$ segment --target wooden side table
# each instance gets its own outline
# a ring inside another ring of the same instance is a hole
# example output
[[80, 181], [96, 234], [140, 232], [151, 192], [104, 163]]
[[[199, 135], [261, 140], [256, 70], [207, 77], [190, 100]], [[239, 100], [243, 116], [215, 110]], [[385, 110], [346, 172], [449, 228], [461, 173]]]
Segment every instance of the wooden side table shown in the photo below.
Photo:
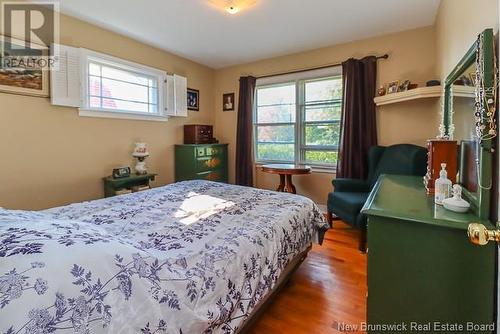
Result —
[[311, 173], [311, 167], [306, 165], [284, 164], [269, 164], [262, 166], [262, 171], [267, 173], [276, 174], [280, 175], [280, 183], [276, 190], [276, 191], [281, 192], [286, 192], [296, 194], [296, 189], [292, 182], [292, 175], [302, 175]]
[[105, 197], [110, 197], [115, 196], [121, 193], [127, 193], [127, 189], [130, 192], [140, 191], [141, 190], [150, 188], [150, 182], [154, 180], [157, 174], [149, 173], [144, 175], [132, 174], [128, 177], [120, 178], [113, 178], [112, 176], [108, 176], [103, 178], [104, 185], [104, 189]]

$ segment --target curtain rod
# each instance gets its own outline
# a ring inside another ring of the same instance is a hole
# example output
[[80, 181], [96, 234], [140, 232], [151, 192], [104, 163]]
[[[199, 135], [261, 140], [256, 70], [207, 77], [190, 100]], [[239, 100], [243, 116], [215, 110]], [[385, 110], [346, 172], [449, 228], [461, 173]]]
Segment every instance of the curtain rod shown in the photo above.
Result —
[[[306, 71], [322, 69], [331, 67], [335, 66], [339, 66], [343, 63], [340, 62], [338, 63], [321, 65], [321, 66], [309, 68], [299, 69], [283, 72], [268, 74], [255, 77], [258, 79], [276, 76], [289, 74], [293, 74], [302, 72]], [[377, 60], [382, 59], [388, 59], [390, 55], [386, 54], [383, 54], [385, 55], [375, 57]]]

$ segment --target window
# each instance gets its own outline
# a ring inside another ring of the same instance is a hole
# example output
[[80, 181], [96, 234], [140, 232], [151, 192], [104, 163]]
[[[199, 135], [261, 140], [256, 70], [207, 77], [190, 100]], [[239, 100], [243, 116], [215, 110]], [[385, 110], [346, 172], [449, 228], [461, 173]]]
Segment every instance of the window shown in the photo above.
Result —
[[82, 68], [83, 80], [82, 86], [83, 106], [80, 113], [89, 116], [96, 116], [100, 114], [104, 117], [135, 118], [156, 118], [162, 120], [166, 119], [162, 95], [165, 78], [165, 73], [158, 70], [105, 55], [88, 51], [83, 54]]
[[257, 81], [255, 115], [254, 119], [255, 145], [255, 161], [260, 162], [278, 162], [305, 163], [318, 167], [333, 168], [336, 164], [340, 133], [340, 123], [342, 104], [342, 78], [339, 67], [323, 70], [319, 70], [261, 80]]
[[295, 154], [295, 132], [296, 110], [296, 94], [295, 83], [281, 84], [283, 85], [261, 87], [257, 89], [256, 135], [257, 141], [257, 161], [293, 161]]
[[340, 123], [342, 104], [342, 78], [339, 76], [335, 77], [319, 79], [304, 82], [305, 94], [305, 99], [303, 104], [301, 104], [303, 112], [303, 138], [300, 149], [302, 158], [301, 162], [320, 165], [335, 165], [337, 161], [337, 154], [340, 136]]

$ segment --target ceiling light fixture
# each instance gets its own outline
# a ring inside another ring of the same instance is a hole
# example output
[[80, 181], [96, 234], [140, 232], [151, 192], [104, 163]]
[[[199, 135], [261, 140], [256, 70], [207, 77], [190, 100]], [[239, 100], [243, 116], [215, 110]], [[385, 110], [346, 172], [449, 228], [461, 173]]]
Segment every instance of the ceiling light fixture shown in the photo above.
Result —
[[259, 0], [208, 0], [213, 6], [228, 13], [232, 15], [245, 11], [256, 4]]
[[231, 14], [235, 14], [239, 12], [239, 8], [237, 6], [231, 5], [227, 7], [226, 6], [226, 11]]

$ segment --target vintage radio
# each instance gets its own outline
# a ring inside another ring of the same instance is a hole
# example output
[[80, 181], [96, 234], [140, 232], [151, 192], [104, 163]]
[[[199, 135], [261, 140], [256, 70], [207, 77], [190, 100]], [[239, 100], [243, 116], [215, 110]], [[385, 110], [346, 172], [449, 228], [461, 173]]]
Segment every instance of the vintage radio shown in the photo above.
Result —
[[454, 184], [456, 183], [458, 156], [458, 150], [457, 141], [438, 139], [427, 140], [428, 154], [427, 173], [424, 177], [424, 184], [429, 195], [434, 193], [435, 180], [439, 177], [439, 173], [441, 169], [441, 163], [446, 163], [447, 176], [452, 182]]
[[203, 144], [218, 143], [213, 137], [213, 126], [209, 125], [204, 125], [193, 124], [189, 125], [184, 125], [184, 144]]

